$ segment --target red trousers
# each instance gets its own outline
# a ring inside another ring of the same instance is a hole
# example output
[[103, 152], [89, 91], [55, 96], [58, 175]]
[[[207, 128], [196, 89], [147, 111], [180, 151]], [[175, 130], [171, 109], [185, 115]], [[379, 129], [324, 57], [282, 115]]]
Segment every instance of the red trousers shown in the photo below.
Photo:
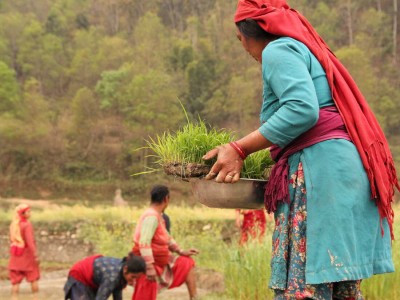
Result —
[[[149, 281], [145, 275], [143, 275], [137, 279], [132, 300], [156, 300], [158, 291], [158, 283], [155, 281]], [[177, 258], [177, 259], [172, 269], [173, 278], [172, 283], [168, 288], [169, 289], [182, 285], [186, 280], [188, 274], [195, 264], [194, 260], [189, 257], [181, 256]]]

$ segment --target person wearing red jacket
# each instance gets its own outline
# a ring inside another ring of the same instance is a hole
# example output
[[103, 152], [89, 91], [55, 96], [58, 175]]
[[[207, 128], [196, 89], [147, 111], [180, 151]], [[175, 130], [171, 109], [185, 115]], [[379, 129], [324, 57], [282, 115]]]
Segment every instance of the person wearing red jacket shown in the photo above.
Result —
[[71, 268], [68, 275], [68, 279], [64, 287], [65, 299], [78, 300], [107, 300], [112, 294], [113, 300], [122, 300], [122, 290], [128, 285], [135, 286], [137, 278], [145, 272], [146, 268], [145, 261], [140, 256], [135, 256], [132, 252], [122, 259], [97, 255], [87, 257], [75, 263]]
[[12, 286], [12, 295], [15, 296], [19, 294], [19, 288], [20, 284], [24, 278], [31, 283], [31, 287], [32, 293], [36, 293], [39, 291], [38, 280], [40, 279], [39, 260], [34, 236], [33, 227], [29, 219], [31, 215], [31, 210], [29, 205], [25, 204], [20, 204], [15, 209], [15, 214], [12, 222], [10, 225], [10, 257], [8, 266], [9, 276]]

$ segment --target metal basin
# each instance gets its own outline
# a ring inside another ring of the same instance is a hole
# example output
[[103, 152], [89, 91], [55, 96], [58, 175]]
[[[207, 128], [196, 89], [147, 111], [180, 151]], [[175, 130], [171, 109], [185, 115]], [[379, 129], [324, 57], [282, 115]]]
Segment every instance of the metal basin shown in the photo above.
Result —
[[193, 194], [198, 201], [204, 205], [214, 208], [249, 209], [259, 209], [264, 207], [264, 195], [266, 180], [247, 179], [243, 178], [236, 183], [233, 184], [229, 183], [218, 183], [213, 180], [208, 180], [195, 178], [191, 178], [190, 180]]

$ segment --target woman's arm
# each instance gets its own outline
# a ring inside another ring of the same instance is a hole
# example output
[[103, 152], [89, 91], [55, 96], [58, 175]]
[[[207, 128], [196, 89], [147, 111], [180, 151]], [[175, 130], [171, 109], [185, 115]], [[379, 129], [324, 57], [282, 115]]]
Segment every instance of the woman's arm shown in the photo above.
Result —
[[156, 230], [158, 225], [158, 221], [157, 217], [153, 216], [147, 216], [142, 222], [140, 237], [139, 243], [139, 247], [140, 253], [146, 263], [146, 274], [149, 280], [155, 280], [156, 275], [156, 271], [154, 267], [154, 259], [153, 252], [151, 247], [151, 243]]

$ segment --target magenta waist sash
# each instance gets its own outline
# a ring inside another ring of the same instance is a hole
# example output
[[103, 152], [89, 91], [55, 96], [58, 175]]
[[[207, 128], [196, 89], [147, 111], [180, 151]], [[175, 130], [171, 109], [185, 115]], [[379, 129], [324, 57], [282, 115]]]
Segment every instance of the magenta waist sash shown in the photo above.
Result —
[[348, 134], [341, 116], [335, 106], [328, 106], [320, 109], [318, 121], [312, 128], [298, 137], [283, 149], [275, 145], [270, 148], [271, 156], [276, 163], [273, 167], [265, 190], [264, 201], [268, 213], [275, 211], [279, 200], [290, 204], [288, 186], [288, 180], [289, 172], [288, 157], [296, 152], [320, 142], [331, 139], [345, 139], [351, 141], [350, 137]]

